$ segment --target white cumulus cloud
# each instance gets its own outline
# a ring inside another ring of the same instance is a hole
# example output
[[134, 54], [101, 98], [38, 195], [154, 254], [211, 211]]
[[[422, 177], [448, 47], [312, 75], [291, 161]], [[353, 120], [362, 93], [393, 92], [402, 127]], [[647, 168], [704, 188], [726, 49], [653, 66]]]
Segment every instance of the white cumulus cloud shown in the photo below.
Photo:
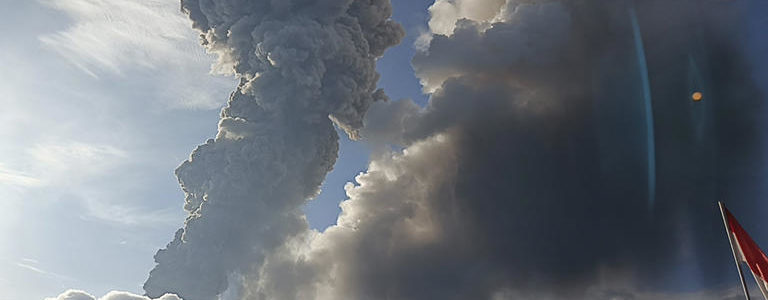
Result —
[[69, 290], [53, 298], [47, 298], [44, 300], [183, 300], [175, 295], [171, 294], [167, 294], [159, 298], [153, 299], [147, 297], [126, 292], [113, 291], [100, 298], [97, 298], [83, 291], [75, 290]]

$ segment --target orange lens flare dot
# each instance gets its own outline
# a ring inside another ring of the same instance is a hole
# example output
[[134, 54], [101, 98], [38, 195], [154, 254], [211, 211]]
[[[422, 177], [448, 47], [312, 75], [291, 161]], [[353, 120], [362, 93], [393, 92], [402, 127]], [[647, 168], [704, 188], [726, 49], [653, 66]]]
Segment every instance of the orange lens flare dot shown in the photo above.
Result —
[[691, 97], [693, 101], [695, 101], [697, 102], [702, 100], [703, 98], [703, 94], [700, 92], [694, 92]]

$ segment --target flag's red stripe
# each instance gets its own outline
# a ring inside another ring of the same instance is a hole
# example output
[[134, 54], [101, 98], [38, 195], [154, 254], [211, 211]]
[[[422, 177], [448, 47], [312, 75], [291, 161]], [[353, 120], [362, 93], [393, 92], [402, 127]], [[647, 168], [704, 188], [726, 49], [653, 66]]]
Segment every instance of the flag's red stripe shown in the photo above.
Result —
[[736, 240], [736, 241], [744, 256], [745, 261], [748, 265], [753, 273], [757, 276], [764, 282], [768, 281], [768, 258], [765, 254], [754, 241], [741, 226], [733, 215], [725, 208], [729, 228]]

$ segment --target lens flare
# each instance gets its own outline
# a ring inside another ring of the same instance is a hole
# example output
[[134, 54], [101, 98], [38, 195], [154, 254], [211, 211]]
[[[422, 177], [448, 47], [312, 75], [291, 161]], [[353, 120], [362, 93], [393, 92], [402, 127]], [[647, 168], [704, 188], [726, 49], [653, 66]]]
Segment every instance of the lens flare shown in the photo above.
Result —
[[698, 92], [695, 92], [691, 95], [691, 99], [696, 102], [698, 102], [702, 100], [703, 99], [703, 95], [702, 93], [697, 91]]

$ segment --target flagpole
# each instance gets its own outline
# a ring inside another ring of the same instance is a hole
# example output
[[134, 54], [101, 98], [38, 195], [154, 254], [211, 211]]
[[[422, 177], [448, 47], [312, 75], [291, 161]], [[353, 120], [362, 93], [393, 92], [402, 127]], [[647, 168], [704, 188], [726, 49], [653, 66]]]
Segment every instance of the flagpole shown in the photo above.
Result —
[[734, 246], [734, 242], [728, 224], [727, 218], [725, 212], [724, 204], [718, 200], [718, 203], [725, 228], [736, 266], [738, 270], [739, 276], [746, 299], [746, 300], [750, 300], [750, 298], [747, 287], [742, 270], [742, 268], [737, 256]]

